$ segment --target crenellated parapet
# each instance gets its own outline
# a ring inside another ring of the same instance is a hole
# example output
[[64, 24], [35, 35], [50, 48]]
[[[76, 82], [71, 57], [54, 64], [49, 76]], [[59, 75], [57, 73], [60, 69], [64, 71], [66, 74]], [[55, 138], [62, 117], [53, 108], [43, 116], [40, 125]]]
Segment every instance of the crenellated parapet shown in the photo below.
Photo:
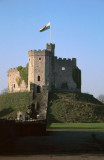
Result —
[[54, 51], [55, 47], [55, 44], [51, 44], [53, 43], [49, 44], [47, 42], [46, 47], [46, 49], [49, 51]]
[[56, 55], [54, 58], [55, 63], [58, 63], [64, 65], [68, 64], [69, 65], [76, 66], [76, 58], [71, 58], [73, 59], [67, 58], [60, 58], [59, 56], [59, 59]]
[[8, 70], [8, 74], [9, 72], [13, 72], [17, 71], [17, 68], [11, 68]]
[[[42, 50], [29, 50], [28, 53], [29, 61], [28, 66], [28, 91], [30, 91], [30, 85], [31, 83], [35, 84], [35, 92], [37, 92], [37, 93], [42, 91], [44, 85], [48, 86], [48, 90], [51, 91], [55, 88], [56, 89], [62, 89], [62, 88], [67, 86], [67, 89], [71, 91], [81, 91], [81, 71], [77, 66], [76, 62], [76, 58], [71, 58], [73, 59], [67, 58], [61, 58], [54, 55], [55, 44], [49, 43], [51, 44], [46, 44], [46, 49]], [[8, 71], [8, 78], [9, 82], [8, 82], [10, 90], [10, 92], [18, 91], [27, 90], [27, 88], [23, 86], [21, 82], [22, 82], [20, 78], [20, 74], [17, 68], [13, 68]], [[18, 85], [19, 84], [20, 84], [22, 85]]]
[[49, 51], [48, 53], [47, 50], [32, 50], [28, 51], [28, 56], [42, 56], [49, 55]]

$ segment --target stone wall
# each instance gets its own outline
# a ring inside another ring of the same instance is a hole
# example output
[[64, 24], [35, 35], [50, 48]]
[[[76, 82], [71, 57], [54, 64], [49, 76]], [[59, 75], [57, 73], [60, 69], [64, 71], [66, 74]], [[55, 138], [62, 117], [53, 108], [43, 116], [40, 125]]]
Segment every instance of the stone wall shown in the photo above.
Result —
[[[52, 44], [48, 45], [48, 43], [46, 46], [46, 50], [31, 50], [28, 52], [29, 60], [29, 65], [28, 82], [28, 91], [30, 91], [30, 83], [34, 83], [35, 85], [35, 92], [37, 92], [37, 88], [38, 86], [40, 87], [40, 91], [42, 91], [42, 86], [47, 85], [48, 85], [50, 91], [51, 89], [51, 85], [53, 84], [54, 86], [54, 51], [55, 45]], [[39, 76], [39, 80], [38, 78]]]
[[39, 118], [41, 119], [45, 119], [46, 120], [47, 109], [48, 105], [48, 86], [43, 86], [41, 96], [40, 110], [39, 115], [40, 115]]
[[32, 50], [34, 51], [30, 51], [28, 52], [29, 60], [29, 64], [28, 79], [28, 91], [30, 91], [30, 83], [34, 83], [36, 87], [35, 89], [37, 93], [37, 86], [41, 87], [40, 88], [40, 92], [43, 85], [45, 85], [45, 58], [46, 52], [44, 49], [43, 51], [39, 50], [40, 51]]
[[[63, 58], [65, 59], [55, 57], [54, 54], [55, 44], [46, 44], [46, 49], [44, 50], [30, 50], [28, 53], [29, 58], [28, 77], [28, 91], [30, 91], [30, 84], [33, 83], [34, 83], [34, 89], [35, 93], [39, 93], [42, 92], [42, 89], [44, 85], [46, 86], [47, 84], [48, 88], [48, 91], [52, 91], [54, 89], [67, 89], [70, 91], [81, 91], [81, 72], [78, 68], [76, 64], [76, 58], [68, 59]], [[17, 81], [20, 77], [19, 71], [15, 68], [16, 69], [10, 69], [8, 73], [8, 88], [9, 92], [13, 92], [26, 91], [27, 89], [24, 81], [23, 80], [19, 87]], [[75, 72], [80, 71], [78, 74]], [[77, 71], [75, 70], [77, 67]], [[73, 71], [74, 68], [74, 73]], [[74, 74], [74, 79], [73, 77]], [[78, 81], [77, 79], [78, 76]]]
[[32, 103], [34, 107], [37, 114], [37, 120], [44, 120], [42, 119], [46, 120], [47, 109], [48, 105], [48, 86], [43, 86], [42, 89], [41, 93], [35, 93], [35, 89], [34, 91], [35, 85], [31, 83], [30, 88], [30, 93], [29, 104], [31, 107]]
[[67, 89], [71, 91], [81, 91], [77, 89], [77, 86], [73, 79], [72, 75], [73, 67], [76, 67], [76, 60], [74, 57], [71, 61], [71, 59], [65, 59], [64, 57], [64, 59], [55, 57], [54, 59], [54, 63], [55, 77], [55, 88], [58, 89]]
[[27, 91], [28, 90], [24, 81], [23, 79], [20, 84], [21, 85], [17, 85], [19, 84], [17, 83], [20, 78], [20, 74], [18, 70], [16, 69], [18, 68], [12, 68], [14, 69], [10, 69], [8, 72], [8, 91], [9, 93], [16, 92], [20, 92]]
[[[47, 59], [46, 58], [46, 62], [45, 66], [46, 64], [45, 72], [47, 76], [45, 77], [48, 78], [48, 88], [50, 92], [54, 87], [55, 81], [54, 77], [55, 79], [54, 72], [54, 54], [55, 44], [48, 44], [46, 45], [46, 49], [49, 53], [49, 56], [46, 57]], [[46, 84], [47, 86], [47, 83]]]

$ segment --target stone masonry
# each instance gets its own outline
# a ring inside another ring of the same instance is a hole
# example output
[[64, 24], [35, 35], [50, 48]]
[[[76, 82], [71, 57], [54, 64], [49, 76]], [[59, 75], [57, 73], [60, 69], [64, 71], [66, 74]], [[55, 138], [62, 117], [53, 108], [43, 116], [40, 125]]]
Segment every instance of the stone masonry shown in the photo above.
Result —
[[18, 68], [12, 68], [14, 69], [10, 69], [8, 72], [8, 91], [9, 93], [16, 92], [23, 92], [29, 90], [27, 88], [24, 80], [22, 80], [20, 85], [19, 86], [17, 82], [20, 77], [20, 74], [18, 70], [16, 69]]
[[54, 55], [55, 44], [46, 44], [46, 49], [44, 50], [32, 50], [28, 51], [29, 62], [28, 65], [28, 86], [27, 88], [24, 80], [22, 80], [21, 83], [18, 83], [20, 78], [20, 74], [17, 68], [11, 69], [8, 72], [8, 93], [17, 92], [29, 91], [30, 92], [29, 105], [35, 106], [34, 107], [34, 108], [37, 114], [36, 117], [37, 120], [41, 120], [46, 119], [46, 116], [48, 104], [48, 93], [55, 90], [66, 91], [77, 92], [81, 92], [81, 72], [79, 68], [77, 67], [75, 58], [70, 59], [66, 59], [58, 58]]
[[[46, 46], [46, 50], [31, 50], [28, 52], [29, 60], [29, 64], [28, 81], [28, 91], [30, 91], [30, 83], [34, 83], [35, 85], [35, 92], [41, 92], [44, 85], [47, 85], [49, 91], [52, 91], [53, 89], [62, 90], [62, 89], [77, 92], [81, 92], [81, 88], [82, 87], [78, 88], [76, 83], [73, 79], [72, 72], [73, 72], [73, 68], [75, 67], [79, 70], [77, 66], [76, 65], [76, 60], [74, 57], [71, 61], [71, 59], [65, 59], [55, 57], [54, 54], [55, 44], [47, 44]], [[79, 78], [81, 82], [81, 77], [79, 77]], [[66, 86], [65, 88], [62, 86]]]
[[[73, 79], [73, 68], [76, 68], [81, 72], [79, 68], [77, 67], [76, 62], [76, 58], [69, 59], [61, 58], [57, 58], [54, 54], [55, 44], [46, 44], [46, 49], [44, 50], [32, 50], [28, 51], [29, 60], [28, 75], [28, 88], [27, 88], [25, 83], [22, 79], [20, 86], [18, 85], [17, 80], [20, 76], [20, 75], [19, 71], [15, 68], [8, 71], [8, 92], [17, 92], [30, 91], [30, 85], [31, 83], [35, 85], [34, 90], [35, 93], [39, 93], [42, 92], [43, 86], [48, 86], [48, 90], [51, 91], [55, 89], [58, 90], [67, 90], [77, 92], [81, 92], [81, 85], [78, 88], [76, 83]], [[77, 76], [78, 79], [79, 77], [80, 85], [81, 83], [81, 75]]]

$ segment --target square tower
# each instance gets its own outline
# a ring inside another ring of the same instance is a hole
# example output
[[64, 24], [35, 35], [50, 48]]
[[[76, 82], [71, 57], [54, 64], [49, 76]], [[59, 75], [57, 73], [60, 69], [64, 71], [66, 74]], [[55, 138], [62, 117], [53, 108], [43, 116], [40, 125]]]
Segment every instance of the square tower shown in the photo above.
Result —
[[30, 91], [30, 85], [32, 82], [35, 86], [35, 93], [40, 93], [42, 91], [42, 87], [46, 85], [50, 88], [48, 89], [51, 90], [51, 85], [52, 87], [51, 83], [54, 83], [54, 78], [53, 74], [54, 64], [53, 65], [54, 57], [54, 51], [55, 45], [53, 44], [47, 44], [46, 46], [46, 50], [30, 50], [28, 53], [29, 58], [29, 62], [28, 79], [28, 91]]

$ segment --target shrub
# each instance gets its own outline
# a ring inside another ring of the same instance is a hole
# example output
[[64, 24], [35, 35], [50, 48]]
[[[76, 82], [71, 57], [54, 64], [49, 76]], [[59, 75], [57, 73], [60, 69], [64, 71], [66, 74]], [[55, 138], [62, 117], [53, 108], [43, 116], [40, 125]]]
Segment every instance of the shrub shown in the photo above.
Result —
[[16, 80], [19, 86], [21, 84], [22, 80], [24, 80], [27, 87], [28, 85], [28, 65], [27, 63], [26, 67], [18, 66], [17, 69], [20, 73], [20, 78], [19, 79], [17, 78]]

